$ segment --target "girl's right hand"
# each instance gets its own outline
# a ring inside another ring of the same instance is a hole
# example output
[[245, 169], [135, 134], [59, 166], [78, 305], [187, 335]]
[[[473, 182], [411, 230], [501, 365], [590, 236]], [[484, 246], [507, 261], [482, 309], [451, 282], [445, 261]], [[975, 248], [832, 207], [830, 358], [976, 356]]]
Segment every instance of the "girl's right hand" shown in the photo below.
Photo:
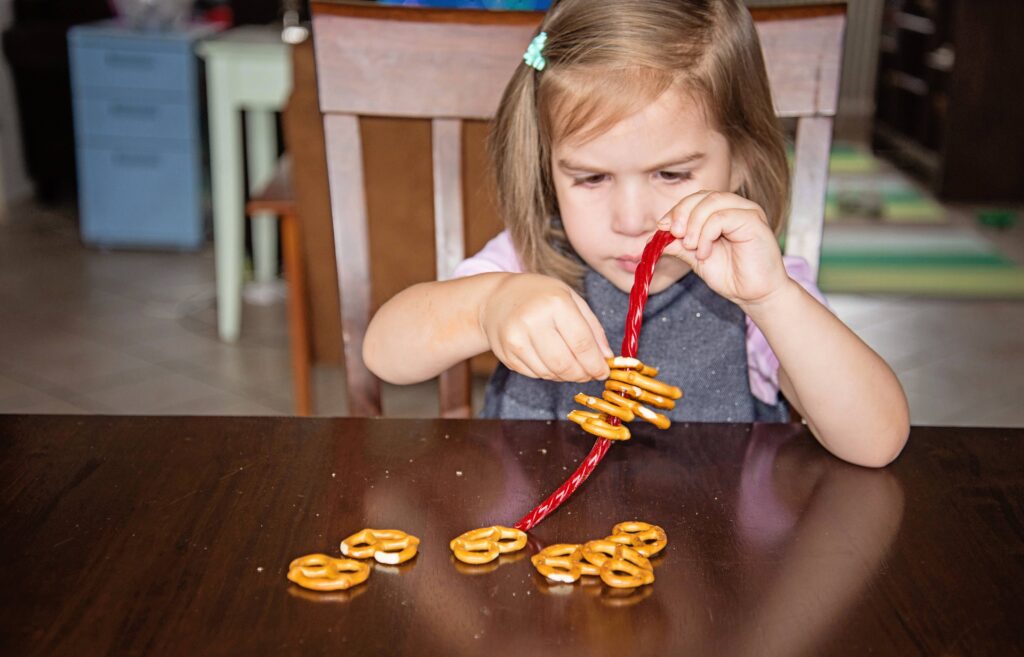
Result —
[[508, 275], [497, 287], [481, 307], [480, 324], [492, 350], [499, 360], [512, 370], [527, 376], [549, 380], [582, 382], [609, 377], [609, 369], [605, 359], [613, 356], [603, 329], [596, 317], [583, 299], [565, 283], [548, 276], [525, 273]]

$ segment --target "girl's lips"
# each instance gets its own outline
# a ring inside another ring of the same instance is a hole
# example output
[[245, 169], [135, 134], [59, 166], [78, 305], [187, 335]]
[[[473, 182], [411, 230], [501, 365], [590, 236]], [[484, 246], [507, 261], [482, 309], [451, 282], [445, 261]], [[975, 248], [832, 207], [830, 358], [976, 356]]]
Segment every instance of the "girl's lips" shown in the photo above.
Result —
[[640, 261], [639, 257], [621, 257], [616, 259], [616, 264], [622, 269], [630, 273], [635, 273]]

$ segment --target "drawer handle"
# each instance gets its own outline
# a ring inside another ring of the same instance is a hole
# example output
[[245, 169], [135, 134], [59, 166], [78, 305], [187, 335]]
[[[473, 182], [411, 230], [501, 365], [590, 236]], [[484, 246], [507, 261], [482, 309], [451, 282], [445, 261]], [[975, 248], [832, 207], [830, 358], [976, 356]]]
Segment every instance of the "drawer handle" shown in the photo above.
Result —
[[152, 70], [154, 67], [154, 58], [150, 56], [144, 55], [121, 53], [111, 53], [106, 53], [105, 60], [108, 65], [145, 70]]
[[113, 157], [114, 163], [119, 165], [132, 167], [145, 168], [155, 168], [159, 166], [160, 160], [160, 156], [156, 154], [120, 153], [115, 153]]
[[110, 112], [112, 115], [132, 118], [140, 118], [151, 119], [156, 117], [158, 110], [156, 106], [152, 105], [131, 105], [118, 103], [110, 106]]

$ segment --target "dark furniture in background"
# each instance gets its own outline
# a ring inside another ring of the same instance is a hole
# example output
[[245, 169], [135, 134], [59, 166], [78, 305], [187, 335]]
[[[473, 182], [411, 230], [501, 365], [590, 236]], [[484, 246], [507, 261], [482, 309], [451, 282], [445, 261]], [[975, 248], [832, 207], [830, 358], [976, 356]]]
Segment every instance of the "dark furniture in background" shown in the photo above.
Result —
[[883, 20], [877, 87], [874, 148], [920, 174], [942, 199], [983, 202], [1024, 200], [1024, 122], [1020, 119], [1024, 100], [1024, 2], [999, 0], [888, 0]]
[[[3, 52], [12, 72], [19, 116], [26, 169], [35, 184], [37, 197], [45, 201], [74, 199], [76, 186], [75, 147], [66, 31], [72, 26], [112, 17], [110, 0], [13, 0], [13, 24], [0, 37]], [[235, 25], [268, 23], [280, 20], [282, 0], [230, 0]], [[300, 0], [300, 14], [308, 17], [308, 0]], [[197, 6], [208, 9], [215, 2], [199, 2]]]
[[2, 35], [2, 49], [11, 69], [17, 101], [26, 170], [35, 185], [37, 197], [46, 202], [73, 197], [76, 186], [75, 149], [67, 42], [67, 31], [71, 26], [110, 17], [111, 11], [107, 0], [13, 0], [14, 22]]
[[[498, 523], [511, 524], [558, 485], [585, 455], [593, 440], [569, 422], [532, 421], [66, 416], [0, 416], [0, 507], [4, 508], [0, 541], [0, 642], [6, 655], [182, 655], [479, 655], [502, 656], [749, 655], [970, 655], [974, 657], [1016, 655], [1024, 643], [1021, 609], [1024, 598], [1024, 454], [1022, 429], [914, 427], [906, 450], [892, 466], [878, 471], [846, 464], [830, 456], [800, 424], [678, 424], [663, 432], [638, 426], [632, 440], [614, 447], [577, 494], [532, 531], [526, 549], [476, 568], [453, 561], [447, 542], [467, 529]], [[661, 524], [670, 542], [654, 563], [655, 583], [637, 591], [611, 591], [599, 583], [550, 584], [536, 573], [528, 557], [546, 544], [603, 537], [616, 522], [635, 518]], [[337, 555], [339, 540], [365, 527], [398, 527], [422, 539], [419, 556], [400, 567], [375, 566], [368, 582], [347, 592], [319, 594], [297, 588], [284, 577], [290, 560], [313, 551]]]

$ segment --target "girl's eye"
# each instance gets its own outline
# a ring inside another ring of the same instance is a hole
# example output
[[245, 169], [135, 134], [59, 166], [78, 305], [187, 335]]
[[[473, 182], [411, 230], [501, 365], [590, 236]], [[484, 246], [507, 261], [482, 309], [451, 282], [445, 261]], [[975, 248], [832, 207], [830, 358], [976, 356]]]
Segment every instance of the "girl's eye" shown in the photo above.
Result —
[[607, 177], [605, 174], [595, 174], [589, 176], [574, 178], [574, 186], [594, 186], [599, 184], [604, 181]]
[[662, 181], [673, 183], [686, 181], [692, 178], [692, 173], [687, 171], [685, 172], [659, 171], [657, 174]]

